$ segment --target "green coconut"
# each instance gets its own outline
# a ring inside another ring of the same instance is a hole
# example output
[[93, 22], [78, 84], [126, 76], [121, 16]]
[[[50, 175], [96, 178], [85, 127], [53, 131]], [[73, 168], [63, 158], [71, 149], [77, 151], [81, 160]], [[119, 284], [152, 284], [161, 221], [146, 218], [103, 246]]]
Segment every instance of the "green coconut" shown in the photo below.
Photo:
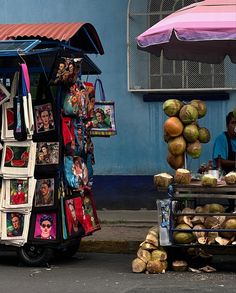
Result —
[[[182, 244], [188, 244], [194, 241], [195, 239], [195, 237], [193, 233], [191, 232], [179, 231], [175, 231], [173, 234], [173, 238], [175, 243]], [[176, 229], [179, 229], [188, 230], [192, 228], [186, 224], [180, 224], [176, 226]]]
[[199, 158], [201, 154], [202, 148], [201, 144], [199, 140], [196, 140], [196, 141], [192, 143], [188, 143], [187, 146], [186, 150], [187, 154], [193, 158], [194, 159]]
[[171, 139], [168, 143], [168, 148], [169, 152], [175, 156], [180, 155], [184, 153], [186, 149], [186, 142], [183, 136], [178, 136], [178, 137]]
[[176, 99], [170, 99], [166, 100], [163, 104], [163, 109], [166, 115], [170, 117], [173, 116], [177, 116], [180, 110], [183, 105], [184, 104], [180, 101]]
[[199, 127], [198, 130], [199, 134], [198, 139], [201, 143], [207, 143], [209, 142], [211, 138], [210, 131], [205, 127]]
[[198, 127], [194, 124], [190, 124], [185, 126], [183, 131], [183, 135], [187, 142], [195, 142], [198, 138], [199, 134]]
[[187, 104], [182, 107], [179, 113], [179, 117], [181, 121], [185, 124], [190, 124], [198, 119], [198, 110], [193, 106], [189, 104]]
[[198, 113], [198, 118], [201, 118], [205, 116], [207, 112], [206, 102], [205, 104], [205, 102], [200, 100], [195, 99], [191, 101], [190, 104], [191, 105], [195, 107], [197, 109]]

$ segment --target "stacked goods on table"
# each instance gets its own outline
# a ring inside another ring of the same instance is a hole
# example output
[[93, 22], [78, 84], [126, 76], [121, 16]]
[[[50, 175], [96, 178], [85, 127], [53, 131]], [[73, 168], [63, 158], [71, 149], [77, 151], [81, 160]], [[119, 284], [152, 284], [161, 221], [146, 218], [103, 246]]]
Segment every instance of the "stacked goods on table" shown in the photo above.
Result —
[[223, 245], [236, 244], [235, 238], [236, 234], [236, 216], [232, 214], [226, 216], [224, 206], [215, 202], [210, 204], [206, 204], [202, 206], [198, 206], [194, 209], [190, 208], [184, 208], [180, 213], [178, 212], [175, 219], [175, 224], [173, 236], [173, 242], [177, 244], [198, 244], [207, 245], [216, 244]]
[[[154, 175], [154, 184], [157, 188], [160, 187], [167, 187], [173, 183], [187, 185], [192, 183], [191, 179], [191, 174], [189, 170], [182, 168], [178, 168], [173, 176], [168, 173], [165, 172]], [[199, 181], [199, 185], [207, 187], [216, 187], [218, 182], [217, 178], [215, 177], [211, 174], [204, 174]], [[221, 178], [221, 184], [232, 185], [236, 184], [236, 172], [230, 171], [232, 172], [227, 173], [223, 178], [223, 181]]]

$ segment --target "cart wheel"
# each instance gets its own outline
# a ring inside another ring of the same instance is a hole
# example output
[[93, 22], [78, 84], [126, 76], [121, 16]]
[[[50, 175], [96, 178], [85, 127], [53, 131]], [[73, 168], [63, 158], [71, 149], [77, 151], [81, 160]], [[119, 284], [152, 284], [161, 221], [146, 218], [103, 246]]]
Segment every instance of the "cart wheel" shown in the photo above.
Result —
[[60, 258], [70, 258], [74, 256], [78, 251], [80, 246], [80, 242], [77, 243], [69, 246], [68, 246], [62, 249], [58, 249], [54, 251], [54, 253], [55, 257]]
[[29, 266], [39, 266], [46, 265], [48, 261], [52, 258], [53, 252], [52, 254], [52, 249], [47, 247], [34, 245], [23, 245], [25, 246], [19, 248], [18, 251], [18, 255], [19, 259], [26, 265]]

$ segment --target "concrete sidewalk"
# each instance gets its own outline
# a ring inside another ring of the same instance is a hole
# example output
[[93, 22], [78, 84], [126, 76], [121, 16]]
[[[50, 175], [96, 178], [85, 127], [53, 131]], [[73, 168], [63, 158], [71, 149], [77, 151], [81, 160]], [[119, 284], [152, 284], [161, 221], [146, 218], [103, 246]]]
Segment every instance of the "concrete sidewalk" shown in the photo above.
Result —
[[140, 243], [145, 239], [149, 229], [153, 226], [157, 225], [157, 210], [140, 210], [98, 210], [97, 213], [100, 220], [101, 226], [101, 230], [94, 232], [93, 235], [84, 237], [81, 242], [80, 251], [83, 252], [95, 252], [118, 253], [136, 253]]

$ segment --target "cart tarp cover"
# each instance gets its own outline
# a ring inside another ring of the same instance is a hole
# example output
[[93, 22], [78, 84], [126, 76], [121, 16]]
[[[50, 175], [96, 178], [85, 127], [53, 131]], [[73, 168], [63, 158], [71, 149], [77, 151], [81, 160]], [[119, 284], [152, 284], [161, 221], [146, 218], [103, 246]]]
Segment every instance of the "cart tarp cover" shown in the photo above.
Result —
[[95, 28], [92, 24], [83, 22], [72, 22], [70, 23], [48, 23], [26, 24], [0, 24], [0, 41], [13, 40], [17, 40], [38, 39], [42, 41], [55, 41], [63, 45], [68, 45], [72, 47], [80, 49], [85, 53], [105, 54], [100, 40]]

